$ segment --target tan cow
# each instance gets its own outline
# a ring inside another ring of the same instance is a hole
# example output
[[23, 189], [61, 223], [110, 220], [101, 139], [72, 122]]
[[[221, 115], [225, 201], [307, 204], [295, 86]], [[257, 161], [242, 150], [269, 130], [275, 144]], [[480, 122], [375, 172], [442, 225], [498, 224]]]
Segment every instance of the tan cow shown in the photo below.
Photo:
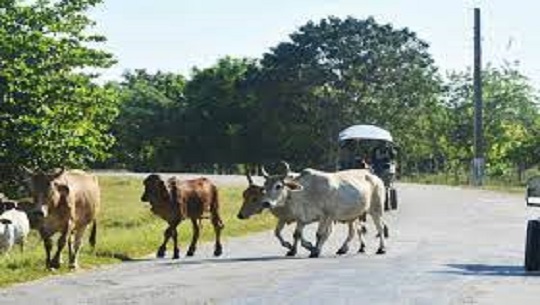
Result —
[[[39, 228], [40, 234], [43, 240], [46, 254], [46, 267], [50, 269], [60, 268], [61, 253], [67, 242], [69, 253], [69, 267], [73, 269], [78, 268], [78, 256], [82, 243], [82, 237], [88, 225], [93, 224], [89, 240], [90, 245], [94, 248], [96, 241], [96, 217], [100, 208], [100, 190], [97, 177], [80, 170], [67, 170], [62, 169], [51, 173], [38, 172], [32, 173], [30, 186], [34, 203], [38, 213], [43, 214], [43, 221]], [[52, 236], [57, 232], [61, 234], [57, 243], [57, 251], [51, 260], [51, 253], [53, 246]]]

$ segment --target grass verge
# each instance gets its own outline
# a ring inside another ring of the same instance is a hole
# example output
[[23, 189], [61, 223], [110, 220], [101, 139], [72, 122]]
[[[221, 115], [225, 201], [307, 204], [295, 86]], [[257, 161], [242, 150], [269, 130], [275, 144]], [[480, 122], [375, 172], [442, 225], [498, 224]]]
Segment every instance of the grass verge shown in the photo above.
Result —
[[[102, 208], [98, 221], [98, 230], [96, 251], [92, 253], [88, 246], [89, 229], [85, 236], [85, 243], [79, 261], [82, 269], [89, 269], [96, 266], [134, 259], [156, 251], [161, 242], [166, 223], [152, 214], [147, 203], [140, 202], [140, 197], [142, 190], [141, 180], [133, 178], [115, 177], [100, 177], [100, 184], [102, 191]], [[64, 249], [64, 263], [59, 271], [52, 273], [44, 268], [44, 249], [37, 232], [32, 231], [27, 242], [24, 254], [16, 247], [8, 254], [0, 258], [0, 288], [11, 284], [33, 280], [53, 274], [60, 274], [68, 272], [66, 261], [68, 249]], [[226, 237], [239, 236], [272, 228], [275, 224], [275, 220], [268, 212], [248, 220], [237, 220], [236, 215], [242, 201], [241, 195], [243, 188], [229, 187], [222, 187], [219, 194], [221, 203], [221, 213], [225, 226], [223, 231], [224, 247], [227, 248]], [[179, 232], [182, 254], [184, 254], [191, 237], [191, 225], [188, 221], [179, 225]], [[213, 240], [214, 236], [213, 229], [209, 221], [204, 220], [200, 242]], [[194, 255], [201, 254], [201, 249]]]

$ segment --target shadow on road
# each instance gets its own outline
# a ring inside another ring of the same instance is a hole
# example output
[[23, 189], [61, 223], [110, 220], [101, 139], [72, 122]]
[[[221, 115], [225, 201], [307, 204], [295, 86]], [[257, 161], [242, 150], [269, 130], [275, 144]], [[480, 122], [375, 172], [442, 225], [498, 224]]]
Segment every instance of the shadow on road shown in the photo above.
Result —
[[248, 257], [226, 258], [219, 258], [197, 259], [191, 260], [192, 258], [176, 260], [171, 260], [164, 265], [198, 265], [212, 263], [224, 263], [247, 262], [263, 262], [267, 261], [288, 260], [301, 259], [300, 257], [294, 258], [296, 257], [276, 256], [261, 256], [257, 257]]
[[477, 264], [448, 264], [446, 266], [455, 270], [447, 271], [441, 271], [441, 273], [446, 273], [462, 275], [485, 276], [540, 276], [540, 271], [533, 272], [529, 272], [525, 270], [523, 266], [519, 265], [499, 265]]

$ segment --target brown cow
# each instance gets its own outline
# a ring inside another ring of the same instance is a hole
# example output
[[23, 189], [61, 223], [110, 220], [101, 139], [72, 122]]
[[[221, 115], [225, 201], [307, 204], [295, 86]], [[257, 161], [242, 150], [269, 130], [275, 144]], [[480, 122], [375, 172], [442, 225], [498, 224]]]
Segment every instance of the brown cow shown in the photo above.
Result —
[[[78, 268], [78, 256], [82, 243], [82, 237], [88, 225], [92, 223], [92, 228], [89, 243], [94, 248], [96, 241], [96, 217], [100, 208], [100, 190], [97, 177], [80, 170], [67, 170], [62, 169], [51, 173], [38, 172], [31, 175], [31, 191], [37, 212], [43, 216], [43, 221], [39, 228], [40, 234], [43, 240], [46, 253], [46, 266], [50, 269], [60, 268], [61, 253], [67, 241], [68, 244], [69, 256], [69, 267], [73, 269]], [[57, 232], [61, 233], [57, 243], [57, 251], [51, 260], [51, 253], [53, 245], [52, 236]]]
[[164, 232], [164, 240], [157, 252], [157, 258], [165, 257], [166, 247], [169, 239], [172, 237], [174, 245], [173, 259], [179, 259], [179, 254], [177, 228], [181, 221], [187, 218], [191, 220], [193, 228], [192, 240], [186, 255], [193, 256], [196, 250], [196, 246], [200, 233], [200, 222], [203, 218], [207, 218], [206, 213], [210, 213], [210, 217], [216, 236], [214, 255], [219, 257], [222, 253], [222, 245], [220, 240], [221, 232], [224, 226], [219, 214], [219, 204], [217, 187], [206, 178], [200, 178], [191, 180], [181, 181], [175, 177], [169, 178], [166, 185], [159, 175], [151, 174], [143, 182], [145, 189], [141, 197], [141, 201], [150, 203], [152, 212], [167, 222], [168, 226]]

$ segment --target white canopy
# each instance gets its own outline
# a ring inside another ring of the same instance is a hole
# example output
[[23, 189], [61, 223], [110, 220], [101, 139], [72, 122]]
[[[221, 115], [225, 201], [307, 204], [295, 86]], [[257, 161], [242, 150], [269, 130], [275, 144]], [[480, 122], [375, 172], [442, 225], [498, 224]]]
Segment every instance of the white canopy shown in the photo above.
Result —
[[350, 139], [354, 139], [359, 140], [363, 139], [378, 140], [382, 140], [390, 142], [393, 142], [393, 139], [390, 133], [386, 130], [376, 126], [372, 125], [354, 125], [347, 128], [339, 133], [339, 141], [342, 141]]

